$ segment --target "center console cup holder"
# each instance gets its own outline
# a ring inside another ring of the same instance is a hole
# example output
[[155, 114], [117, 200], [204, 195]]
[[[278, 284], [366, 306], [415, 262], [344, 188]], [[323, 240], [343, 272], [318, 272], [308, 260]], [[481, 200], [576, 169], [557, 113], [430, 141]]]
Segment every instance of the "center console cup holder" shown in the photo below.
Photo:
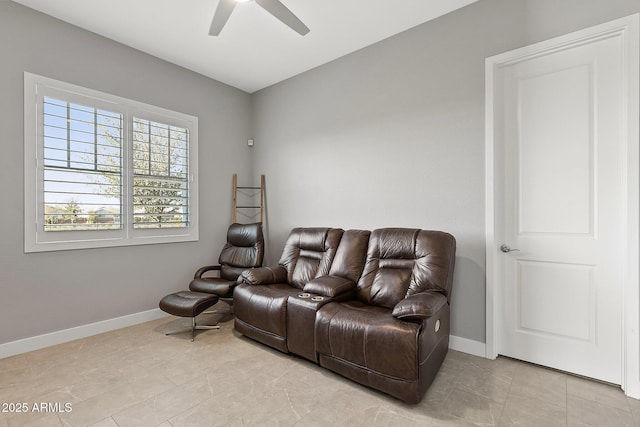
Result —
[[311, 294], [309, 293], [302, 293], [298, 294], [298, 297], [303, 298], [310, 298], [311, 296]]
[[315, 296], [310, 299], [313, 301], [320, 301], [324, 300], [324, 297], [320, 296]]

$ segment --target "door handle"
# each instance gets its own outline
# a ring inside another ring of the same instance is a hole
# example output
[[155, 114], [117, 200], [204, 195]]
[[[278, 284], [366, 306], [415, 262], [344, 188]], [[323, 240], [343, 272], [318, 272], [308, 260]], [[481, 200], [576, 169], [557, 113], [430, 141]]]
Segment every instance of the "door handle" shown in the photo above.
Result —
[[508, 253], [514, 251], [519, 251], [521, 250], [513, 248], [515, 249], [510, 248], [507, 244], [502, 244], [499, 249], [504, 253]]

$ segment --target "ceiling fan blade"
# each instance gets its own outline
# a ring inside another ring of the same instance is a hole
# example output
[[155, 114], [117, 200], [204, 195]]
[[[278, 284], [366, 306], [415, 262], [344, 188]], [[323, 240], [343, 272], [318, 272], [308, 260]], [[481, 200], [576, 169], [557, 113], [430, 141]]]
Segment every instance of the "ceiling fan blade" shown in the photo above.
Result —
[[275, 17], [301, 35], [305, 35], [311, 30], [299, 19], [283, 4], [278, 0], [254, 0], [258, 4]]
[[218, 36], [222, 30], [224, 26], [228, 20], [236, 5], [236, 0], [220, 0], [216, 9], [209, 31], [209, 35], [214, 36]]

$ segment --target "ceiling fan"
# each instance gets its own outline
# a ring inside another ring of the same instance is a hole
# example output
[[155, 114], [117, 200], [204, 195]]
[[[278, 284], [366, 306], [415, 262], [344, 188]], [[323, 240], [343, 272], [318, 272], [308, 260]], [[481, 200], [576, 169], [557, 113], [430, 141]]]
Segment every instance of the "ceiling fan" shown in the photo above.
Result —
[[[276, 18], [295, 31], [302, 35], [306, 34], [311, 30], [283, 4], [278, 0], [253, 0], [259, 5]], [[232, 13], [237, 3], [246, 2], [251, 0], [220, 0], [214, 15], [210, 28], [209, 35], [214, 36], [218, 36]]]

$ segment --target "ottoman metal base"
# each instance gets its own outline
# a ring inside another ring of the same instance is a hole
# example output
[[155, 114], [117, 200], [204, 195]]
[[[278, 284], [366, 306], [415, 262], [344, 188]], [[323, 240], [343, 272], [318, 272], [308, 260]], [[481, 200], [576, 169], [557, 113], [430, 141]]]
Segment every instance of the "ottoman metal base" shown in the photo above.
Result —
[[192, 324], [191, 328], [187, 329], [182, 329], [177, 331], [169, 332], [165, 333], [165, 336], [173, 335], [185, 332], [191, 330], [191, 340], [193, 343], [195, 336], [195, 331], [198, 330], [221, 329], [218, 324], [212, 325], [197, 325], [195, 317], [192, 317]]

